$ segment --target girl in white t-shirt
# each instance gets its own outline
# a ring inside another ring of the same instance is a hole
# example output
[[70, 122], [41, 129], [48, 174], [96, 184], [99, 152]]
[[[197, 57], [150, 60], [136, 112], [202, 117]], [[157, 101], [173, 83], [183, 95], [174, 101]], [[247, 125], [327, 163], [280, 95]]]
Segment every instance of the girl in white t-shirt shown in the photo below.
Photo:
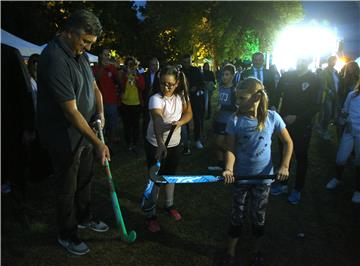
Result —
[[[184, 74], [180, 69], [175, 66], [164, 66], [159, 73], [159, 83], [160, 92], [150, 97], [149, 101], [150, 121], [148, 125], [145, 147], [147, 162], [149, 169], [155, 164], [157, 160], [162, 160], [159, 174], [174, 175], [179, 161], [179, 147], [181, 135], [181, 126], [189, 122], [192, 118], [192, 111], [189, 99], [187, 82]], [[148, 199], [144, 199], [143, 205], [143, 209], [147, 218], [147, 226], [149, 231], [154, 232], [160, 231], [160, 227], [156, 217], [156, 203], [159, 191], [159, 186], [153, 186], [151, 195]], [[181, 215], [174, 207], [173, 201], [174, 191], [174, 184], [165, 185], [165, 209], [169, 216], [177, 220], [181, 220]], [[174, 124], [176, 127], [166, 148], [165, 141], [171, 129]]]

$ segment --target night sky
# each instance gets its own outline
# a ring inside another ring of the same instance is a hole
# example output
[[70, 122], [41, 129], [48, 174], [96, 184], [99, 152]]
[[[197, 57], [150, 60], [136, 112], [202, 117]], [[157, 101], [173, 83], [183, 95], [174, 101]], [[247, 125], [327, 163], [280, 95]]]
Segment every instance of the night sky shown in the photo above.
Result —
[[360, 56], [360, 1], [347, 1], [349, 2], [341, 1], [304, 1], [303, 4], [305, 15], [305, 21], [315, 20], [320, 23], [328, 23], [332, 27], [336, 27], [338, 35], [341, 39], [344, 39], [344, 53], [354, 59]]

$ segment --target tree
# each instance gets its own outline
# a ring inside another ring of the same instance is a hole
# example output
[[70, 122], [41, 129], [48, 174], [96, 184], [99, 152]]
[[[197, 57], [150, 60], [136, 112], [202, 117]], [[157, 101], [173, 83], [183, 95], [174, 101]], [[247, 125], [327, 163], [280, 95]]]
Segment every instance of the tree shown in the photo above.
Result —
[[77, 9], [84, 8], [93, 11], [99, 18], [103, 26], [104, 33], [94, 46], [93, 52], [97, 53], [102, 45], [118, 51], [118, 53], [125, 55], [130, 54], [136, 54], [139, 49], [139, 22], [136, 16], [136, 10], [132, 2], [100, 2], [73, 1], [25, 2], [12, 2], [6, 1], [1, 3], [2, 7], [2, 27], [10, 32], [31, 42], [41, 45], [48, 42], [62, 27], [67, 18]]
[[148, 2], [143, 11], [145, 18], [144, 22], [147, 26], [152, 27], [152, 31], [153, 43], [159, 46], [156, 50], [162, 50], [164, 55], [174, 60], [182, 53], [192, 51], [195, 60], [207, 57], [220, 61], [229, 58], [243, 57], [244, 58], [251, 56], [252, 53], [258, 50], [267, 50], [271, 48], [273, 42], [277, 32], [283, 28], [286, 24], [299, 20], [303, 14], [301, 2], [236, 2], [214, 1], [212, 2]]

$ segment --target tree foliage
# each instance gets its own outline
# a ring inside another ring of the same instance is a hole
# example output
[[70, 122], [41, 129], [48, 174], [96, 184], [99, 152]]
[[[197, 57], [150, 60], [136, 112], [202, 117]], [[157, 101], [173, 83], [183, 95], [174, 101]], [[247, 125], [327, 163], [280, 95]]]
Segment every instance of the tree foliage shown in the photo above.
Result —
[[104, 33], [94, 47], [94, 53], [98, 52], [100, 46], [106, 46], [117, 51], [122, 56], [131, 54], [139, 57], [141, 61], [146, 62], [153, 56], [157, 56], [161, 61], [178, 61], [182, 54], [191, 53], [195, 59], [202, 63], [205, 58], [218, 62], [238, 58], [248, 59], [253, 52], [260, 50], [265, 51], [270, 49], [278, 31], [288, 24], [301, 18], [303, 14], [301, 2], [246, 2], [224, 1], [148, 1], [145, 7], [141, 9], [145, 19], [141, 22], [137, 17], [134, 2], [128, 1], [76, 1], [16, 2], [4, 1], [1, 3], [2, 9], [2, 27], [6, 30], [25, 39], [40, 45], [49, 41], [62, 26], [64, 22], [75, 9], [84, 8], [92, 10], [100, 19], [103, 25]]
[[[300, 19], [303, 14], [302, 5], [298, 2], [247, 2], [213, 1], [211, 2], [148, 2], [145, 9], [143, 9], [143, 13], [146, 18], [144, 23], [152, 27], [153, 31], [152, 37], [158, 39], [153, 43], [160, 44], [164, 49], [164, 53], [168, 56], [177, 57], [180, 53], [189, 52], [193, 53], [195, 59], [202, 59], [206, 57], [218, 60], [222, 60], [241, 57], [244, 58], [249, 57], [255, 50], [266, 50], [270, 49], [277, 32], [282, 29], [285, 25]], [[171, 38], [161, 38], [165, 32], [171, 32]]]

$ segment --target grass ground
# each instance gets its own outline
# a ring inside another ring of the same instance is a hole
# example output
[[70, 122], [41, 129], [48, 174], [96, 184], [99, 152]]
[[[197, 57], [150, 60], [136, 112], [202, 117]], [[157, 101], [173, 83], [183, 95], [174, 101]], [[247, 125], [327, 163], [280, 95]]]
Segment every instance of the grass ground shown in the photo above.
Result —
[[[111, 229], [103, 234], [81, 230], [80, 235], [89, 246], [92, 252], [84, 256], [71, 255], [62, 249], [56, 242], [55, 214], [53, 206], [54, 198], [52, 187], [52, 180], [29, 184], [28, 190], [27, 213], [30, 223], [30, 228], [26, 229], [18, 223], [8, 194], [2, 194], [2, 210], [1, 265], [87, 265], [149, 265], [180, 265], [197, 266], [216, 265], [223, 251], [231, 205], [231, 185], [209, 184], [177, 185], [175, 192], [175, 202], [183, 217], [181, 221], [175, 222], [165, 215], [162, 208], [164, 194], [160, 192], [158, 217], [163, 230], [157, 234], [148, 233], [145, 229], [144, 219], [139, 206], [140, 198], [146, 183], [146, 175], [143, 150], [137, 155], [125, 152], [122, 147], [117, 147], [110, 163], [124, 217], [128, 230], [135, 230], [138, 236], [136, 242], [130, 245], [124, 243], [119, 240], [119, 230], [115, 228], [113, 212], [103, 169], [99, 165], [93, 185], [93, 207], [97, 216], [109, 224]], [[328, 266], [335, 265], [353, 266], [360, 265], [360, 206], [351, 203], [353, 188], [352, 167], [347, 167], [344, 185], [332, 193], [325, 190], [325, 184], [333, 174], [333, 163], [336, 151], [335, 143], [325, 142], [314, 132], [310, 152], [310, 161], [306, 186], [300, 205], [292, 206], [287, 203], [287, 195], [271, 197], [268, 205], [265, 244], [268, 264], [276, 266], [324, 265]], [[213, 138], [210, 128], [210, 121], [206, 121], [206, 148], [200, 151], [193, 149], [193, 155], [181, 157], [179, 173], [207, 173], [207, 166], [215, 161], [212, 148]], [[251, 253], [251, 237], [249, 223], [237, 250], [248, 260]], [[302, 239], [295, 238], [298, 232], [303, 232], [306, 236]], [[275, 158], [277, 148], [275, 144], [274, 150]]]

